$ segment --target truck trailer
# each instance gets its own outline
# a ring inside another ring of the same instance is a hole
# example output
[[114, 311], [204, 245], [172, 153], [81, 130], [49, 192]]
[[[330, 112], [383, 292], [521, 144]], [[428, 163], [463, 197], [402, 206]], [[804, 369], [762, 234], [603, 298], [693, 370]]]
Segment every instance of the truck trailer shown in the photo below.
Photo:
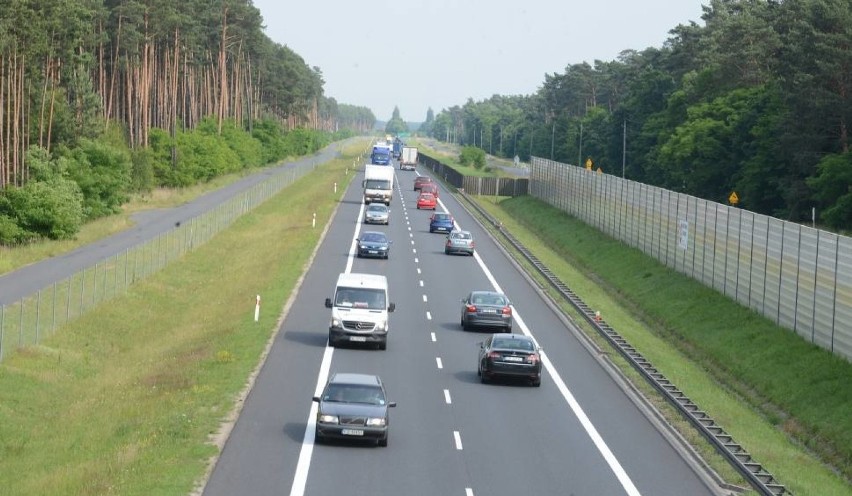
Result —
[[402, 149], [402, 153], [400, 159], [400, 170], [415, 170], [417, 164], [418, 154], [418, 150], [416, 147], [412, 147], [404, 146]]

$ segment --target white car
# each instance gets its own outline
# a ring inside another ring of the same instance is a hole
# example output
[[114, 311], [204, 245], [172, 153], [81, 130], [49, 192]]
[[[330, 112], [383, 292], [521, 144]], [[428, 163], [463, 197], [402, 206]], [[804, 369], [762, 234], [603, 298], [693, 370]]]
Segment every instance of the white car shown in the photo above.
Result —
[[364, 223], [384, 224], [389, 225], [389, 216], [390, 210], [386, 205], [379, 203], [372, 203], [368, 205], [367, 204], [364, 215]]

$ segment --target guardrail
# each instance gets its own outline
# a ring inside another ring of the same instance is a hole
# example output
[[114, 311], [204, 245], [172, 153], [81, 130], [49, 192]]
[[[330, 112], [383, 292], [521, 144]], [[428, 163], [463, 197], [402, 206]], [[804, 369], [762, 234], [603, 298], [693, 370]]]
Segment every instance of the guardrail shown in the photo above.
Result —
[[495, 227], [502, 237], [568, 302], [572, 305], [593, 328], [603, 337], [656, 389], [703, 435], [760, 494], [767, 496], [791, 495], [792, 493], [758, 462], [720, 426], [705, 412], [682, 392], [633, 347], [614, 329], [603, 320], [549, 269], [495, 219], [461, 190], [457, 195], [489, 224]]

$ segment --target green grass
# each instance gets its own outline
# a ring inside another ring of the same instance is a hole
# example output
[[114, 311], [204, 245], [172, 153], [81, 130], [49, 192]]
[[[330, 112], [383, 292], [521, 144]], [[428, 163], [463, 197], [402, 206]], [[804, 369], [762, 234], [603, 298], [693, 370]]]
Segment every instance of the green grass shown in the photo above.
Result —
[[[424, 153], [429, 156], [452, 168], [465, 176], [476, 177], [516, 177], [499, 168], [486, 167], [482, 169], [478, 169], [472, 166], [462, 165], [458, 160], [458, 154], [449, 154], [435, 149], [423, 142], [417, 142], [413, 145], [417, 146], [420, 153]], [[492, 157], [489, 160], [503, 160]], [[507, 165], [511, 165], [511, 161], [507, 161]]]
[[[242, 218], [210, 242], [132, 288], [129, 292], [87, 313], [35, 347], [29, 347], [7, 356], [0, 367], [0, 486], [4, 495], [71, 494], [175, 495], [189, 493], [205, 471], [209, 460], [218, 450], [209, 440], [229, 413], [277, 327], [279, 313], [303, 271], [344, 190], [332, 194], [332, 183], [344, 184], [352, 178], [344, 173], [354, 154], [348, 149], [345, 157], [322, 166]], [[253, 322], [255, 295], [262, 294], [263, 302], [260, 323]], [[311, 228], [311, 214], [317, 213], [317, 228]]]
[[178, 189], [158, 188], [147, 194], [134, 195], [129, 202], [122, 206], [122, 212], [112, 216], [96, 219], [82, 226], [81, 230], [73, 239], [53, 241], [46, 240], [18, 247], [8, 247], [0, 245], [0, 275], [4, 274], [38, 261], [66, 253], [122, 231], [134, 227], [132, 215], [141, 211], [163, 208], [171, 208], [188, 202], [208, 192], [219, 189], [257, 171], [258, 170], [248, 170], [218, 177], [206, 183]]
[[[482, 197], [479, 201], [581, 297], [682, 390], [741, 443], [763, 465], [797, 495], [852, 495], [852, 486], [835, 472], [849, 475], [852, 452], [852, 365], [814, 346], [730, 300], [563, 213], [530, 197], [497, 200]], [[657, 400], [674, 424], [682, 424], [688, 437], [726, 479], [738, 485], [743, 483], [712, 450], [675, 412]], [[627, 376], [650, 396], [655, 394], [634, 372], [627, 370]], [[629, 370], [626, 362], [613, 355], [614, 361]], [[591, 327], [585, 324], [586, 334], [595, 335]]]

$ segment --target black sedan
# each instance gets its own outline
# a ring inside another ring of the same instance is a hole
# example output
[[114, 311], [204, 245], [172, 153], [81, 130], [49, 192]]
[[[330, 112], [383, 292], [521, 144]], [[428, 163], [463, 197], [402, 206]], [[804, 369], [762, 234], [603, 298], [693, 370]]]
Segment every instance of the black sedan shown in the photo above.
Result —
[[319, 404], [316, 418], [315, 441], [320, 443], [329, 438], [340, 439], [369, 440], [380, 446], [387, 446], [389, 421], [388, 408], [395, 407], [397, 403], [387, 401], [386, 394], [382, 381], [378, 376], [358, 373], [335, 373], [326, 385], [321, 396], [313, 397], [313, 401]]
[[501, 293], [490, 291], [472, 291], [468, 296], [461, 300], [461, 326], [465, 331], [475, 327], [503, 328], [506, 332], [512, 332], [513, 314], [510, 302], [506, 296]]
[[391, 242], [383, 232], [373, 231], [365, 231], [357, 240], [357, 257], [374, 257], [388, 259], [389, 253]]
[[486, 341], [480, 343], [478, 365], [478, 374], [483, 384], [497, 377], [520, 378], [528, 380], [532, 386], [538, 387], [541, 383], [541, 362], [540, 349], [531, 337], [519, 334], [500, 333], [491, 335]]

